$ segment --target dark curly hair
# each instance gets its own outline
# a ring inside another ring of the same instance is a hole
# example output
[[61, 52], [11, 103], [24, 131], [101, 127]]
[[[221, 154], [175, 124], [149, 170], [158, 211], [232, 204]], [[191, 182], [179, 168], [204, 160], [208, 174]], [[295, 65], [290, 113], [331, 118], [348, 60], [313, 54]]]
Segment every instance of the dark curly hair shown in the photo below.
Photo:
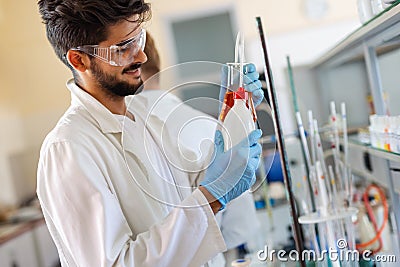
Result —
[[107, 39], [107, 28], [123, 20], [128, 20], [133, 15], [138, 14], [139, 18], [134, 22], [141, 23], [146, 21], [151, 18], [150, 4], [144, 2], [144, 0], [38, 0], [39, 9], [43, 22], [46, 26], [47, 37], [53, 48], [57, 56], [64, 64], [69, 65], [65, 57], [68, 50], [79, 45], [90, 44], [97, 44]]

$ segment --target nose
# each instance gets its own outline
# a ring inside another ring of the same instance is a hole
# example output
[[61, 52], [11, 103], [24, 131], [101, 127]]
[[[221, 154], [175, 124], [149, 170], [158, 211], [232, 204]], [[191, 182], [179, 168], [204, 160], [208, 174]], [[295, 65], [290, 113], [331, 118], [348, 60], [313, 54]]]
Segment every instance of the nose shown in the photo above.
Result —
[[141, 63], [142, 64], [148, 61], [146, 60], [148, 59], [147, 56], [142, 49], [139, 49], [139, 50], [136, 56], [135, 57], [136, 60], [135, 60], [137, 63]]

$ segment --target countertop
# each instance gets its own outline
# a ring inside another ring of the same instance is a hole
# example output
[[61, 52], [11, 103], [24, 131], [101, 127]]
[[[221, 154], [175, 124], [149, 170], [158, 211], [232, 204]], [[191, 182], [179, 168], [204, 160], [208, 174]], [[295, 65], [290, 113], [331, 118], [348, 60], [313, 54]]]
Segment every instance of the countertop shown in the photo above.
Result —
[[31, 217], [16, 217], [9, 221], [11, 222], [4, 222], [0, 223], [0, 246], [5, 243], [35, 228], [44, 224], [45, 221], [39, 209], [35, 215], [33, 212]]

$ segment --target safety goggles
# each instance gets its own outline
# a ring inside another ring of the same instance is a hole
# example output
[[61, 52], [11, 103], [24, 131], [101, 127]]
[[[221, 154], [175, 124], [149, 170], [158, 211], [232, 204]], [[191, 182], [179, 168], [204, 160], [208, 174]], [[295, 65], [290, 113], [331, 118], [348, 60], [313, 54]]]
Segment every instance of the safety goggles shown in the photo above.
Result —
[[146, 38], [146, 32], [143, 28], [139, 34], [127, 40], [120, 44], [112, 45], [108, 47], [101, 47], [98, 45], [85, 45], [72, 48], [72, 50], [77, 50], [93, 56], [103, 61], [108, 63], [113, 66], [125, 66], [132, 63], [134, 59], [134, 57], [138, 54], [139, 50], [143, 50], [145, 46]]

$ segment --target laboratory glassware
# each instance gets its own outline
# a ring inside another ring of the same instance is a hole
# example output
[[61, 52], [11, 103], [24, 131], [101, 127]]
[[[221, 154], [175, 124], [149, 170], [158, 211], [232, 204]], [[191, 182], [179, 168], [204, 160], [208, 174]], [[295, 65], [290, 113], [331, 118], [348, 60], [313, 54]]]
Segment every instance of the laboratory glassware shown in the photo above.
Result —
[[226, 87], [226, 91], [220, 115], [220, 119], [223, 124], [222, 134], [225, 141], [225, 150], [227, 150], [238, 143], [250, 134], [251, 131], [255, 130], [256, 115], [255, 114], [254, 104], [252, 98], [252, 94], [244, 90], [244, 38], [240, 32], [239, 32], [236, 39], [235, 52], [235, 63], [227, 63]]

